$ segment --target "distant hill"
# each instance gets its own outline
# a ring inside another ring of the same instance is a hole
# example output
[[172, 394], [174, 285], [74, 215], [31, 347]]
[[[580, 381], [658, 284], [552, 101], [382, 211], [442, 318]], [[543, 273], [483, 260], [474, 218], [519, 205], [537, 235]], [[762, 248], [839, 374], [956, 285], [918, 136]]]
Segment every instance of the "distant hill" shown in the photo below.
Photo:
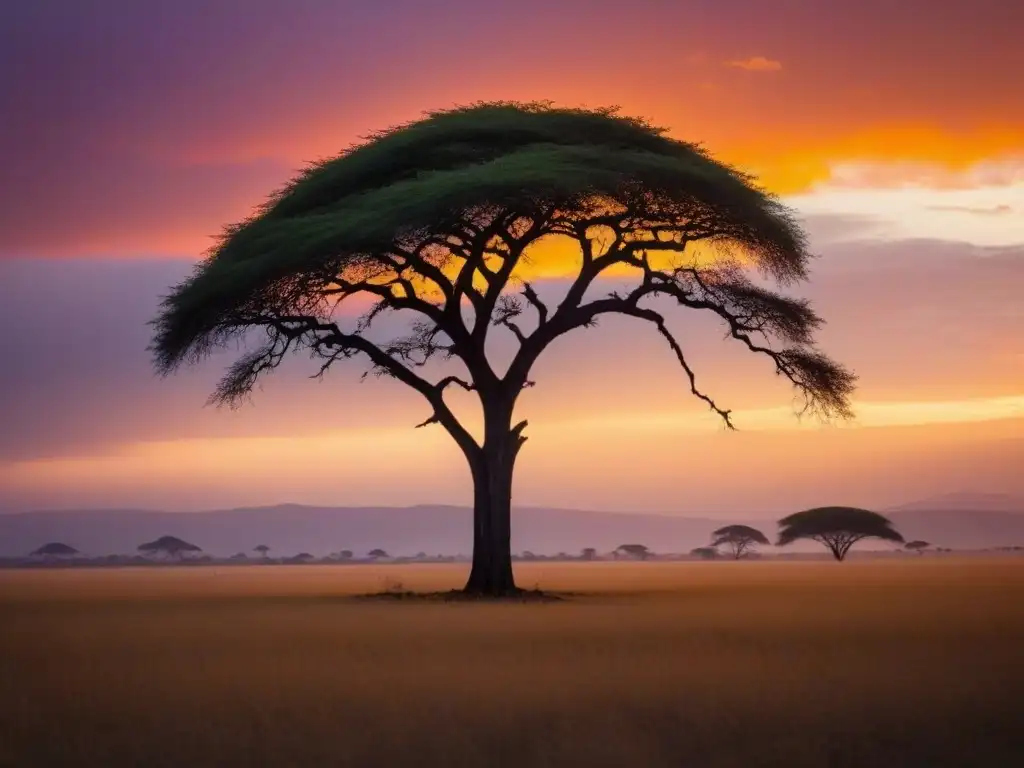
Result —
[[[379, 547], [395, 554], [456, 554], [472, 552], [472, 517], [469, 508], [449, 506], [381, 507], [318, 507], [283, 505], [279, 506], [184, 513], [125, 510], [44, 511], [0, 516], [0, 555], [22, 555], [50, 540], [67, 541], [87, 555], [133, 553], [138, 544], [169, 533], [197, 544], [210, 554], [231, 554], [264, 543], [281, 555], [304, 551], [319, 555], [347, 548], [358, 553]], [[529, 550], [540, 553], [577, 552], [585, 546], [609, 551], [624, 542], [640, 541], [656, 551], [685, 551], [706, 543], [712, 531], [723, 524], [720, 520], [653, 515], [594, 512], [562, 509], [524, 508], [514, 511], [513, 550]]]
[[[395, 554], [468, 554], [471, 549], [471, 511], [463, 507], [431, 505], [408, 507], [319, 507], [285, 505], [188, 513], [129, 510], [46, 511], [0, 515], [0, 556], [24, 555], [47, 541], [65, 541], [88, 555], [133, 554], [138, 544], [168, 534], [184, 538], [214, 555], [229, 555], [265, 543], [281, 556], [306, 551], [318, 556], [346, 548], [362, 554], [377, 546]], [[776, 529], [773, 519], [689, 517], [542, 508], [516, 509], [513, 521], [513, 550], [552, 554], [562, 551], [574, 553], [587, 546], [606, 552], [623, 543], [642, 542], [656, 552], [684, 552], [707, 543], [713, 530], [726, 523], [744, 523], [760, 528], [772, 539]], [[1024, 544], [1024, 513], [984, 509], [918, 509], [916, 504], [888, 513], [905, 537], [924, 539], [937, 546], [972, 549]]]
[[995, 511], [1024, 513], [1024, 499], [1005, 494], [977, 492], [954, 492], [908, 503], [890, 508], [892, 512], [907, 511]]

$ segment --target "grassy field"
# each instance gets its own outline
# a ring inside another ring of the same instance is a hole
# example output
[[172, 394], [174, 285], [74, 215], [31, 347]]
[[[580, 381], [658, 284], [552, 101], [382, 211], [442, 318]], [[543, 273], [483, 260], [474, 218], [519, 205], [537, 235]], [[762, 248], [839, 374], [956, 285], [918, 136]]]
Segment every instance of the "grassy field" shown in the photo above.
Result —
[[0, 766], [592, 766], [963, 766], [996, 768], [1024, 764], [1024, 557], [971, 560], [908, 558], [886, 561], [523, 565], [517, 570], [521, 586], [584, 593], [560, 603], [507, 605], [358, 602], [349, 596], [401, 584], [408, 589], [444, 589], [459, 585], [465, 570], [446, 566], [339, 566], [0, 571]]

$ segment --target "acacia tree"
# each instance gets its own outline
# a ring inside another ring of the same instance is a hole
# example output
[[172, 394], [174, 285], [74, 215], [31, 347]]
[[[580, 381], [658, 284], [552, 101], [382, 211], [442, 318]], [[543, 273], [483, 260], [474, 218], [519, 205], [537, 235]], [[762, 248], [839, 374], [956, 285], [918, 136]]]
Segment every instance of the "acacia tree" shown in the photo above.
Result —
[[746, 554], [754, 549], [758, 544], [769, 545], [769, 541], [761, 531], [749, 526], [736, 524], [723, 527], [713, 531], [711, 547], [716, 548], [720, 546], [726, 546], [730, 551], [734, 559], [740, 559]]
[[268, 559], [268, 554], [271, 549], [268, 545], [263, 544], [259, 544], [253, 548], [253, 551], [259, 553], [263, 559]]
[[928, 549], [931, 545], [929, 542], [921, 540], [913, 540], [903, 545], [906, 550], [915, 552], [918, 554], [923, 554], [924, 550]]
[[617, 547], [615, 551], [616, 554], [622, 554], [635, 559], [645, 560], [652, 554], [646, 545], [638, 544], [624, 544]]
[[[659, 333], [684, 372], [690, 391], [732, 428], [731, 413], [700, 389], [683, 348], [654, 300], [716, 315], [733, 341], [764, 357], [797, 389], [803, 409], [825, 417], [846, 415], [855, 377], [813, 346], [813, 332], [822, 322], [806, 301], [777, 293], [747, 275], [748, 266], [784, 286], [807, 278], [808, 255], [804, 236], [789, 211], [745, 174], [719, 162], [697, 145], [669, 138], [663, 130], [609, 110], [559, 109], [546, 104], [488, 103], [434, 113], [421, 120], [374, 134], [365, 142], [306, 169], [245, 220], [230, 227], [190, 277], [171, 291], [155, 321], [153, 348], [156, 368], [165, 374], [238, 340], [261, 340], [230, 367], [211, 399], [235, 405], [291, 352], [305, 350], [318, 362], [320, 376], [340, 361], [363, 358], [373, 373], [398, 379], [424, 397], [429, 411], [421, 426], [438, 424], [450, 434], [468, 461], [474, 492], [474, 550], [466, 591], [496, 596], [515, 591], [510, 549], [512, 470], [526, 437], [527, 421], [514, 419], [517, 401], [539, 357], [558, 337], [614, 314], [638, 319]], [[541, 239], [572, 247], [577, 265], [560, 300], [543, 297], [528, 276]], [[475, 433], [457, 416], [446, 394], [452, 386], [477, 395], [483, 424]], [[389, 311], [413, 317], [405, 334], [381, 340], [370, 327]], [[508, 365], [497, 366], [487, 342], [495, 329], [510, 335], [515, 348]], [[603, 278], [631, 276], [628, 290], [600, 292]], [[354, 303], [363, 309], [350, 322], [339, 308]], [[446, 360], [457, 372], [431, 373]]]
[[875, 538], [899, 543], [903, 543], [903, 537], [893, 527], [891, 521], [883, 515], [868, 510], [849, 507], [821, 507], [798, 512], [779, 521], [780, 532], [777, 544], [782, 547], [800, 539], [814, 540], [826, 546], [837, 561], [842, 561], [854, 543], [869, 538]]
[[138, 546], [138, 551], [148, 554], [159, 554], [181, 560], [186, 553], [202, 551], [200, 547], [173, 536], [165, 535], [153, 541], [144, 543]]
[[50, 542], [29, 553], [33, 556], [49, 558], [57, 558], [72, 557], [79, 554], [78, 550], [71, 546], [61, 542]]

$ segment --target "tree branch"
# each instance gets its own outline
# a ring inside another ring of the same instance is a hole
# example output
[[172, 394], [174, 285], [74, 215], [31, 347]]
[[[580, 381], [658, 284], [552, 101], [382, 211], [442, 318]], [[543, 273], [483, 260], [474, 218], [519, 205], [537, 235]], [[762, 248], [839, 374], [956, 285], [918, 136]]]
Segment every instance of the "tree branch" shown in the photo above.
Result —
[[435, 386], [439, 391], [443, 392], [449, 385], [458, 385], [468, 392], [474, 391], [477, 387], [457, 376], [451, 375], [453, 376], [448, 376], [439, 381]]
[[538, 325], [542, 325], [547, 321], [548, 315], [548, 308], [541, 300], [537, 293], [529, 282], [523, 281], [522, 294], [527, 300], [532, 305], [536, 308], [538, 315]]
[[[286, 342], [274, 357], [265, 363], [258, 360], [252, 370], [250, 385], [262, 371], [276, 366], [292, 344], [308, 336], [306, 344], [311, 351], [326, 360], [318, 375], [322, 375], [335, 360], [352, 357], [356, 352], [366, 355], [378, 370], [404, 383], [420, 393], [433, 408], [433, 414], [418, 427], [440, 422], [469, 457], [480, 449], [476, 442], [444, 402], [442, 388], [421, 377], [407, 366], [361, 335], [343, 333], [336, 323], [322, 321], [312, 316], [288, 315], [278, 317], [261, 316], [247, 317], [236, 322], [243, 327], [260, 325], [275, 332]], [[279, 342], [272, 338], [272, 349], [277, 350]], [[243, 360], [253, 360], [252, 356]]]

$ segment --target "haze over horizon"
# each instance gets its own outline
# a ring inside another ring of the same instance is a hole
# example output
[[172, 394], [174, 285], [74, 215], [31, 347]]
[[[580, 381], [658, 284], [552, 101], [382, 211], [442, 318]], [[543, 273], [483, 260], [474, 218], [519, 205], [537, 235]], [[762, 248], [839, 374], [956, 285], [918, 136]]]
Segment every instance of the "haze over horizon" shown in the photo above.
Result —
[[[766, 364], [722, 343], [718, 326], [692, 313], [668, 311], [669, 322], [686, 337], [701, 386], [732, 411], [739, 432], [728, 434], [690, 393], [684, 376], [657, 334], [622, 317], [564, 339], [542, 359], [516, 413], [531, 421], [516, 477], [514, 505], [716, 514], [751, 508], [777, 511], [837, 503], [883, 508], [962, 489], [1024, 496], [1024, 100], [1009, 100], [1024, 63], [1019, 41], [1024, 11], [1000, 0], [839, 4], [794, 0], [777, 3], [631, 3], [628, 12], [604, 2], [481, 8], [467, 2], [292, 3], [287, 13], [268, 0], [250, 0], [242, 17], [227, 0], [183, 0], [158, 12], [127, 0], [35, 0], [0, 12], [0, 148], [7, 159], [0, 184], [0, 325], [20, 330], [0, 335], [0, 510], [133, 507], [188, 510], [293, 503], [345, 506], [470, 503], [471, 486], [462, 457], [443, 430], [411, 428], [425, 417], [417, 395], [386, 379], [359, 383], [360, 365], [341, 367], [323, 382], [310, 381], [311, 363], [296, 357], [238, 412], [202, 407], [226, 358], [165, 380], [153, 375], [146, 346], [159, 297], [187, 274], [221, 227], [243, 217], [307, 161], [335, 153], [375, 130], [419, 117], [422, 112], [486, 99], [553, 100], [563, 105], [619, 105], [757, 175], [802, 216], [817, 254], [810, 283], [795, 288], [827, 319], [820, 346], [859, 374], [855, 423], [825, 427], [793, 418], [790, 392]], [[644, 27], [643, 56], [608, 56], [632, 13], [664, 20]], [[536, 277], [539, 290], [557, 294], [573, 254], [549, 257]], [[437, 50], [433, 41], [457, 21], [462, 43], [458, 55]], [[517, 45], [526, 19], [542, 16], [544, 24], [529, 25], [530, 57]]]

